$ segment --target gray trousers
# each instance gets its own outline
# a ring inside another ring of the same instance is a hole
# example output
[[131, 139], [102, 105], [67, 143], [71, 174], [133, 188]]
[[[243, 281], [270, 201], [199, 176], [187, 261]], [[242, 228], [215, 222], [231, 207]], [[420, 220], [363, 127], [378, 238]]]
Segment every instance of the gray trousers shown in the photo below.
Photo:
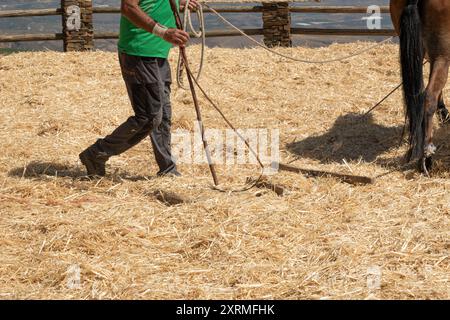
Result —
[[146, 57], [131, 56], [123, 53], [119, 53], [120, 66], [134, 113], [134, 115], [129, 118], [109, 135], [103, 139], [99, 139], [91, 148], [98, 158], [106, 160], [111, 156], [118, 155], [133, 147], [148, 136], [150, 137], [156, 160], [160, 170], [157, 174], [177, 173], [175, 164], [171, 155], [171, 106], [170, 101], [171, 71], [167, 59]]

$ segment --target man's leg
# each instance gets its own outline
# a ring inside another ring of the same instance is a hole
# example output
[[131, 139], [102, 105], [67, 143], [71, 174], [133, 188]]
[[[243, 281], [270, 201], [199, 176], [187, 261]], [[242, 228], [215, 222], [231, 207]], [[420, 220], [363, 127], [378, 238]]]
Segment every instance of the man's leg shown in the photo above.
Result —
[[135, 57], [121, 54], [120, 57], [123, 76], [127, 87], [128, 93], [135, 115], [129, 118], [108, 136], [103, 139], [99, 139], [96, 143], [84, 151], [79, 157], [88, 170], [88, 175], [105, 175], [104, 164], [111, 156], [118, 155], [124, 152], [137, 144], [150, 134], [151, 130], [159, 126], [161, 122], [164, 97], [164, 88], [161, 84], [160, 75], [156, 59], [146, 59], [146, 61], [139, 57]]
[[159, 61], [161, 76], [164, 83], [164, 93], [161, 124], [153, 129], [150, 134], [150, 137], [156, 161], [160, 169], [157, 175], [165, 175], [170, 174], [178, 176], [180, 175], [177, 169], [171, 153], [171, 128], [172, 112], [170, 99], [171, 89], [170, 67], [168, 62], [165, 58]]
[[131, 85], [127, 84], [135, 115], [130, 117], [109, 135], [103, 139], [99, 139], [94, 146], [97, 148], [99, 153], [107, 155], [109, 157], [123, 153], [137, 144], [149, 135], [152, 129], [160, 125], [162, 117], [162, 96], [159, 84], [135, 85]]

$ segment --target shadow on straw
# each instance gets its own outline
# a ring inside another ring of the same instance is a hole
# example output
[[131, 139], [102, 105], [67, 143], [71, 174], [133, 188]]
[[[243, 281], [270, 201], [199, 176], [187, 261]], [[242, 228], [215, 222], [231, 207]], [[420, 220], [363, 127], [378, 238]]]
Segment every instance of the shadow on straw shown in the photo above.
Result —
[[[324, 134], [316, 136], [309, 137], [303, 140], [294, 142], [287, 145], [288, 151], [303, 158], [308, 158], [318, 160], [324, 163], [330, 163], [334, 162], [341, 163], [343, 159], [357, 161], [361, 159], [366, 162], [374, 162], [381, 165], [386, 165], [386, 159], [379, 159], [379, 155], [398, 147], [403, 127], [399, 126], [386, 127], [375, 123], [372, 115], [366, 115], [350, 113], [337, 118], [332, 128]], [[390, 158], [388, 162], [393, 162]]]
[[[86, 172], [84, 167], [50, 162], [33, 161], [25, 166], [17, 167], [12, 169], [8, 172], [8, 176], [31, 179], [44, 179], [47, 177], [55, 177], [79, 179], [86, 178]], [[113, 173], [109, 178], [114, 181], [126, 180], [134, 182], [150, 180], [156, 178], [152, 176], [132, 175], [125, 171], [120, 170]]]

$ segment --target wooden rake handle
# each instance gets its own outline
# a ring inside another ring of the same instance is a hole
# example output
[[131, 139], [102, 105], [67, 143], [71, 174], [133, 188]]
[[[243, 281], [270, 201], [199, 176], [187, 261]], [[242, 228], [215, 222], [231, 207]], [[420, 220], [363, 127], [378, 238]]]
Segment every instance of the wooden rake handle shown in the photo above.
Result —
[[[205, 136], [205, 132], [202, 120], [201, 111], [199, 104], [191, 71], [188, 62], [186, 51], [184, 47], [180, 47], [180, 53], [184, 64], [186, 69], [186, 72], [196, 112], [197, 117], [197, 121], [200, 127], [200, 131], [209, 167], [215, 186], [219, 186], [219, 183], [214, 164], [213, 165], [208, 143]], [[171, 8], [175, 18], [177, 28], [181, 30], [183, 29], [181, 19], [178, 10], [177, 5], [175, 0], [169, 0]]]
[[280, 163], [276, 163], [271, 166], [278, 165], [279, 171], [285, 171], [292, 172], [314, 177], [330, 177], [339, 179], [344, 182], [356, 185], [360, 185], [373, 184], [375, 181], [375, 179], [369, 177], [353, 175], [344, 174], [326, 171], [319, 170], [315, 170], [300, 168]]

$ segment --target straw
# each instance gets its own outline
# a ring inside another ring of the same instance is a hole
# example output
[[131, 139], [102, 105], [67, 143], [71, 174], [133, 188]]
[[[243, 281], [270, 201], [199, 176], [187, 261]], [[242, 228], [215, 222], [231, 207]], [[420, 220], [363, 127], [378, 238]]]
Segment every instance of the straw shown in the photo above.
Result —
[[[207, 49], [205, 68], [201, 83], [238, 128], [259, 128], [280, 129], [281, 161], [299, 167], [374, 177], [380, 176], [374, 185], [354, 186], [332, 178], [307, 178], [294, 173], [282, 172], [268, 178], [268, 182], [290, 191], [279, 195], [268, 188], [260, 188], [237, 194], [224, 194], [210, 189], [207, 165], [179, 165], [180, 178], [156, 178], [157, 167], [148, 140], [108, 162], [108, 176], [98, 182], [82, 179], [84, 170], [77, 158], [79, 152], [114, 129], [132, 113], [115, 53], [64, 53], [48, 52], [20, 53], [0, 57], [0, 127], [2, 132], [0, 162], [0, 299], [350, 299], [449, 299], [449, 206], [450, 200], [448, 128], [436, 128], [436, 144], [440, 146], [434, 176], [429, 179], [416, 173], [414, 165], [402, 170], [402, 157], [407, 147], [398, 144], [404, 120], [401, 92], [396, 93], [368, 117], [362, 114], [400, 81], [397, 45], [384, 45], [348, 62], [314, 66], [298, 64], [274, 57], [260, 49]], [[193, 130], [195, 117], [189, 92], [172, 87], [173, 133], [178, 129]], [[314, 49], [298, 48], [276, 49], [286, 54], [314, 59], [331, 58], [363, 49], [369, 43], [352, 43]], [[259, 173], [256, 165], [226, 167], [218, 165], [221, 182], [236, 185]], [[204, 99], [200, 98], [206, 128], [225, 129], [225, 125]], [[200, 47], [188, 47], [188, 54], [197, 57]], [[173, 67], [176, 55], [174, 51], [170, 58]]]

